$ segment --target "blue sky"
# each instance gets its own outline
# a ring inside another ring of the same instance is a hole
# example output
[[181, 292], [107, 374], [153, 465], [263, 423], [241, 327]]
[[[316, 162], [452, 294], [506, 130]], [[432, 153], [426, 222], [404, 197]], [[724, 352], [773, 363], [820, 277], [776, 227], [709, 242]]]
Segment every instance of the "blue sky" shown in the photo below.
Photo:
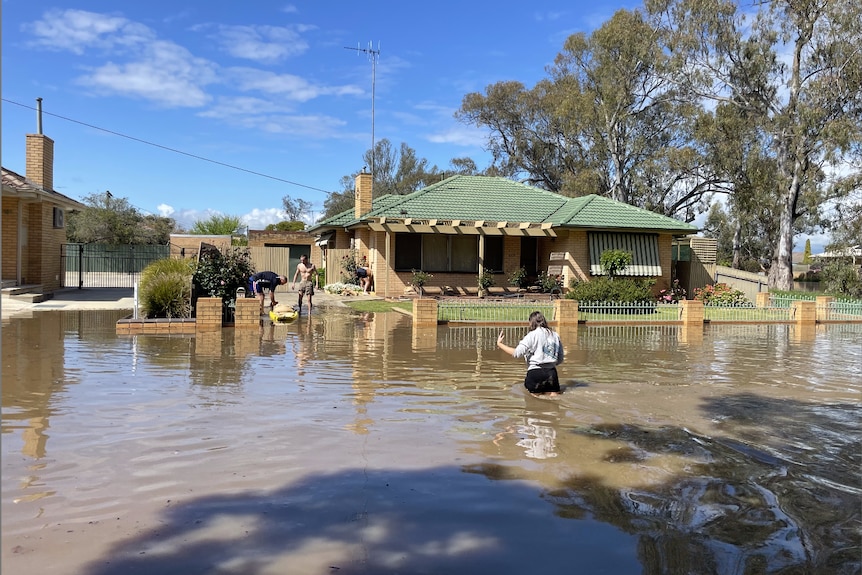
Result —
[[[485, 2], [292, 2], [257, 1], [169, 2], [28, 1], [7, 0], [2, 3], [3, 45], [2, 163], [4, 167], [23, 173], [25, 133], [36, 132], [35, 98], [43, 98], [43, 132], [55, 141], [55, 189], [75, 199], [108, 190], [146, 212], [169, 215], [185, 226], [214, 212], [239, 216], [254, 230], [283, 219], [279, 213], [284, 195], [311, 201], [318, 216], [328, 192], [339, 190], [340, 178], [362, 168], [362, 156], [374, 139], [388, 138], [397, 148], [404, 141], [431, 164], [445, 170], [452, 158], [469, 156], [483, 169], [490, 159], [483, 149], [484, 134], [452, 118], [464, 96], [501, 80], [518, 80], [531, 87], [541, 78], [570, 33], [593, 30], [620, 8], [634, 8], [638, 3], [511, 1]], [[369, 55], [348, 48], [380, 50], [375, 69]], [[374, 118], [372, 124], [372, 76], [374, 80]], [[138, 140], [184, 152], [173, 152]]]

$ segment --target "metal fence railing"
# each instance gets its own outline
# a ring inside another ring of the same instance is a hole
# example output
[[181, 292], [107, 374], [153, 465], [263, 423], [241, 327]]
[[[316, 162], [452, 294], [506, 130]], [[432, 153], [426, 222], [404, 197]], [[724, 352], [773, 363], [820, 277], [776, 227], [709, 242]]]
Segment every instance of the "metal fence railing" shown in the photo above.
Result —
[[680, 309], [678, 304], [674, 303], [646, 302], [578, 302], [578, 314], [579, 320], [609, 322], [647, 322], [651, 323], [670, 322], [676, 322], [680, 320]]
[[[510, 298], [488, 298], [484, 299], [452, 298], [438, 301], [438, 321], [459, 323], [522, 324], [528, 321], [531, 311], [541, 310], [549, 321], [557, 320], [553, 299], [541, 302]], [[683, 321], [683, 309], [680, 303], [640, 302], [634, 303], [608, 302], [589, 302], [579, 301], [578, 306], [578, 322], [589, 324], [677, 324]], [[790, 323], [798, 321], [796, 301], [810, 301], [814, 299], [802, 293], [801, 297], [771, 297], [767, 306], [761, 308], [750, 302], [736, 304], [718, 303], [708, 303], [704, 305], [704, 323], [746, 323]], [[836, 323], [862, 323], [862, 300], [835, 299], [826, 303], [818, 303], [816, 309], [816, 321]]]
[[834, 300], [823, 306], [819, 305], [817, 308], [817, 317], [822, 321], [832, 321], [836, 322], [845, 321], [862, 321], [862, 301], [842, 300]]
[[816, 294], [800, 294], [802, 293], [791, 296], [778, 296], [770, 294], [769, 301], [770, 307], [779, 308], [790, 308], [795, 301], [816, 301]]
[[64, 272], [61, 279], [63, 287], [115, 287], [132, 288], [139, 279], [141, 271], [154, 261], [169, 257], [170, 245], [115, 245], [93, 244], [61, 244], [61, 259]]
[[541, 311], [549, 322], [554, 320], [554, 304], [550, 300], [541, 303], [514, 298], [459, 299], [452, 298], [438, 302], [438, 320], [454, 322], [474, 322], [505, 323], [512, 322], [523, 323], [528, 322], [531, 311]]
[[711, 322], [755, 322], [759, 323], [778, 322], [789, 322], [794, 320], [794, 310], [791, 305], [770, 305], [766, 307], [757, 307], [749, 302], [740, 304], [704, 304], [704, 320]]

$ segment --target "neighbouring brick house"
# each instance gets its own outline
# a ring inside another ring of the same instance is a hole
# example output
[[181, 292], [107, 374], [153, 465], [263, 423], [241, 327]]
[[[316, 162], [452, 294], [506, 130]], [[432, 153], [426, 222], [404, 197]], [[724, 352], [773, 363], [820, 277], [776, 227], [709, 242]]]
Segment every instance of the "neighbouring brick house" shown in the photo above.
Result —
[[506, 286], [509, 275], [521, 266], [532, 276], [542, 272], [560, 276], [566, 286], [572, 278], [587, 280], [601, 273], [599, 258], [606, 249], [622, 249], [633, 253], [634, 260], [622, 275], [654, 277], [656, 293], [671, 284], [672, 239], [697, 232], [697, 226], [597, 195], [570, 198], [499, 177], [457, 175], [407, 195], [385, 195], [372, 200], [372, 174], [362, 173], [355, 180], [355, 208], [324, 220], [309, 229], [323, 243], [337, 251], [352, 249], [359, 259], [366, 258], [373, 270], [377, 294], [394, 297], [403, 293], [412, 280], [412, 270], [422, 270], [433, 275], [426, 287], [437, 288], [450, 287], [461, 293], [476, 293], [478, 274], [485, 270], [494, 272], [496, 286]]
[[49, 294], [62, 287], [63, 270], [61, 256], [61, 247], [66, 241], [66, 212], [86, 208], [83, 204], [53, 190], [53, 167], [54, 141], [42, 133], [26, 134], [26, 170], [24, 176], [2, 167], [2, 287], [27, 286], [29, 292]]
[[[255, 261], [260, 261], [263, 268], [287, 275], [288, 279], [292, 279], [301, 255], [308, 255], [310, 261], [320, 268], [325, 267], [321, 248], [315, 244], [315, 237], [307, 231], [292, 231], [248, 230], [248, 245]], [[259, 255], [263, 249], [264, 256]]]
[[[301, 255], [306, 254], [319, 268], [324, 265], [321, 247], [315, 245], [315, 237], [304, 230], [294, 232], [262, 230], [248, 230], [248, 243], [247, 247], [256, 271], [271, 270], [292, 278]], [[170, 257], [183, 258], [198, 258], [202, 242], [222, 250], [231, 247], [233, 236], [227, 235], [170, 234]]]

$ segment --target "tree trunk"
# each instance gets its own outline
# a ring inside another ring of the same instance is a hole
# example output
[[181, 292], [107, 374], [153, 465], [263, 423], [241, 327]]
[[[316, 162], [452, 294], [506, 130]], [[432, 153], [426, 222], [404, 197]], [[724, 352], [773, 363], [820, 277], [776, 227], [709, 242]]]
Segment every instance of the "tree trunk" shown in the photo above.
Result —
[[732, 268], [736, 269], [740, 269], [741, 255], [742, 231], [742, 226], [740, 218], [737, 216], [732, 243]]
[[787, 191], [780, 212], [778, 241], [775, 249], [769, 274], [768, 282], [770, 289], [789, 291], [793, 288], [792, 255], [794, 232], [793, 228], [794, 214], [799, 192], [799, 178], [794, 176]]

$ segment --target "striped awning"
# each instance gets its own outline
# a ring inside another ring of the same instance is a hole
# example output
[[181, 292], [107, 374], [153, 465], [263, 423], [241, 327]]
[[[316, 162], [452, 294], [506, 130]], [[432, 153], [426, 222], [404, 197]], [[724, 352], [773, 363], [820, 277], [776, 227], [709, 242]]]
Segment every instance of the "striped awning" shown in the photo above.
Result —
[[604, 251], [612, 249], [627, 251], [633, 255], [633, 262], [619, 274], [625, 276], [662, 276], [660, 261], [657, 234], [614, 233], [606, 232], [588, 233], [588, 238], [590, 254], [590, 275], [602, 275], [603, 271], [600, 263], [601, 255]]

